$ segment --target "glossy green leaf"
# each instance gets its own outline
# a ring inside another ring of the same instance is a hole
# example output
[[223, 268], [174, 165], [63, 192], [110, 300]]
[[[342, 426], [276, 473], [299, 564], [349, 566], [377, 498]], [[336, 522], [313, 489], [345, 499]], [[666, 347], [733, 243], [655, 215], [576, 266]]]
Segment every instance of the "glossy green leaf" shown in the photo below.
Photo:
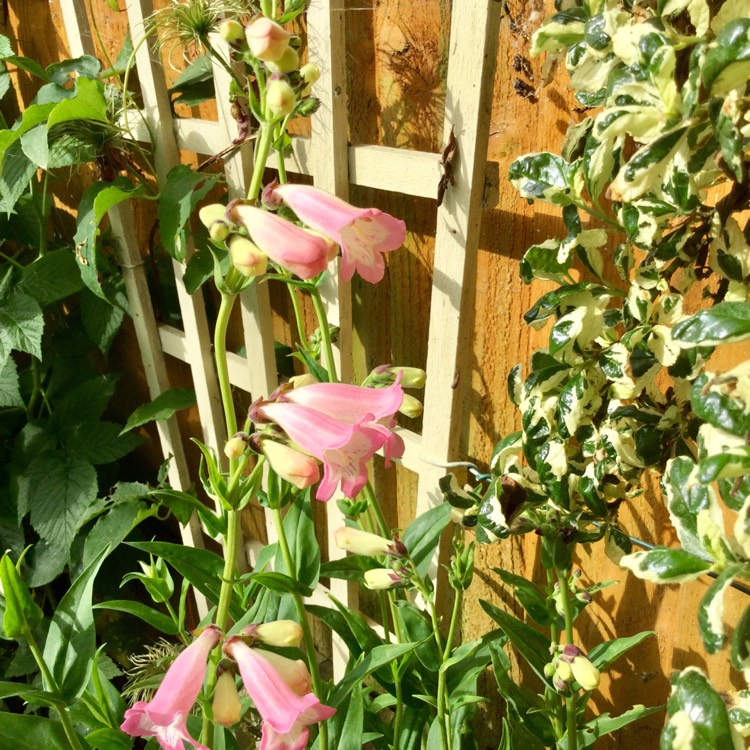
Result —
[[637, 577], [657, 583], [681, 583], [696, 579], [711, 569], [711, 562], [685, 551], [681, 549], [658, 548], [645, 552], [637, 552], [623, 557], [620, 561], [620, 565], [631, 570]]
[[177, 411], [193, 406], [196, 402], [195, 390], [191, 388], [172, 388], [161, 393], [152, 401], [137, 408], [131, 415], [121, 432], [124, 433], [153, 421], [166, 420], [173, 416]]
[[655, 631], [643, 631], [635, 635], [618, 638], [596, 644], [588, 654], [588, 658], [597, 669], [601, 672], [608, 670], [616, 660], [647, 638], [655, 635]]
[[159, 631], [173, 636], [179, 632], [179, 628], [172, 618], [138, 601], [124, 600], [111, 600], [93, 605], [93, 609], [103, 609], [121, 612], [132, 615], [147, 623]]
[[422, 514], [409, 524], [403, 533], [402, 538], [411, 558], [415, 564], [420, 575], [425, 575], [428, 570], [442, 533], [450, 521], [451, 507], [449, 503], [442, 503]]
[[[61, 725], [58, 721], [40, 716], [5, 712], [0, 712], [0, 747], [18, 750], [70, 750], [70, 744]], [[78, 736], [79, 742], [85, 747], [84, 739]]]
[[698, 346], [714, 346], [719, 344], [736, 342], [745, 340], [750, 337], [750, 304], [743, 302], [721, 302], [708, 309], [703, 310], [676, 324], [672, 330], [672, 337], [682, 345], [687, 347]]
[[732, 89], [746, 84], [750, 70], [750, 18], [738, 18], [731, 21], [722, 28], [718, 34], [714, 43], [706, 54], [702, 70], [702, 78], [704, 86], [715, 96], [720, 96], [727, 93]]
[[504, 583], [510, 586], [519, 602], [534, 621], [543, 627], [547, 627], [552, 623], [553, 619], [547, 608], [547, 599], [545, 594], [531, 581], [501, 568], [493, 567], [492, 569]]
[[77, 264], [73, 252], [63, 249], [45, 254], [24, 269], [16, 288], [23, 293], [35, 299], [42, 307], [51, 303], [65, 298], [79, 291], [83, 286]]

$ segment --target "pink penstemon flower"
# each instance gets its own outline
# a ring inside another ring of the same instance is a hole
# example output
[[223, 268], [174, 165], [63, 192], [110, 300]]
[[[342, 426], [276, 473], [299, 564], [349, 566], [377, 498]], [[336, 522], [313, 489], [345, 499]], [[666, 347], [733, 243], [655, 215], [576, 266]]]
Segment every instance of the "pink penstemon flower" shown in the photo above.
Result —
[[231, 209], [232, 219], [246, 228], [254, 244], [273, 261], [303, 279], [311, 279], [326, 269], [329, 258], [330, 247], [324, 238], [317, 236], [274, 214], [245, 204], [236, 204]]
[[290, 686], [261, 650], [251, 648], [237, 637], [231, 637], [224, 645], [224, 653], [237, 663], [246, 689], [253, 701], [263, 721], [260, 750], [302, 750], [306, 747], [309, 733], [308, 725], [328, 719], [335, 714], [335, 709], [326, 706], [311, 692], [300, 694]]
[[196, 700], [204, 683], [209, 653], [221, 640], [221, 633], [217, 627], [209, 626], [180, 654], [171, 665], [151, 701], [139, 701], [126, 711], [121, 730], [127, 734], [137, 737], [156, 737], [163, 750], [184, 750], [183, 740], [198, 750], [208, 750], [205, 746], [193, 739], [187, 731], [186, 719]]
[[356, 271], [362, 278], [371, 283], [376, 283], [383, 279], [385, 266], [382, 254], [395, 250], [403, 245], [405, 238], [405, 223], [375, 208], [357, 208], [336, 197], [314, 187], [289, 183], [280, 186], [271, 192], [273, 196], [281, 199], [294, 210], [300, 220], [313, 229], [330, 237], [342, 248], [341, 267], [341, 278], [346, 281], [350, 280]]

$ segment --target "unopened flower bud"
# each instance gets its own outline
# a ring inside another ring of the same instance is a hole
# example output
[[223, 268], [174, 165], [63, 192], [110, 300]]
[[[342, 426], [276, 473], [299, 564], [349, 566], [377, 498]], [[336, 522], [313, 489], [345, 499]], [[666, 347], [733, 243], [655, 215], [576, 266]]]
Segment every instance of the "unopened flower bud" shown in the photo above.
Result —
[[401, 376], [399, 383], [403, 388], [416, 388], [420, 389], [425, 387], [426, 379], [426, 373], [423, 369], [414, 367], [390, 367], [389, 370], [395, 375], [400, 374]]
[[212, 710], [213, 714], [213, 720], [215, 723], [225, 727], [230, 727], [237, 723], [241, 717], [241, 704], [235, 682], [235, 678], [231, 671], [227, 670], [222, 672], [218, 678], [214, 693]]
[[570, 664], [570, 668], [575, 679], [584, 690], [589, 691], [594, 690], [598, 687], [600, 680], [600, 672], [591, 662], [586, 656], [580, 655], [574, 658]]
[[245, 41], [245, 29], [239, 22], [233, 19], [227, 19], [220, 24], [219, 29], [220, 36], [229, 44], [235, 46]]
[[339, 255], [339, 247], [337, 243], [327, 235], [312, 229], [306, 227], [304, 228], [307, 233], [320, 238], [325, 242], [328, 248], [327, 259], [329, 262]]
[[416, 398], [409, 394], [404, 394], [403, 399], [398, 411], [405, 416], [411, 418], [417, 418], [423, 413], [423, 404]]
[[556, 670], [554, 662], [549, 662], [545, 664], [543, 671], [544, 675], [548, 679], [552, 677]]
[[264, 207], [270, 210], [275, 210], [283, 205], [283, 200], [274, 192], [279, 186], [279, 182], [275, 179], [263, 187], [261, 194], [261, 202]]
[[320, 473], [317, 461], [312, 457], [283, 444], [267, 439], [262, 439], [260, 445], [260, 449], [267, 459], [272, 469], [281, 477], [299, 489], [304, 489], [316, 483], [320, 478]]
[[223, 242], [228, 236], [230, 232], [230, 227], [225, 221], [216, 221], [211, 226], [209, 230], [209, 237], [215, 242]]
[[283, 648], [286, 647], [299, 647], [303, 636], [303, 631], [301, 627], [296, 621], [288, 620], [279, 620], [254, 626], [254, 637], [264, 643], [273, 647]]
[[238, 435], [228, 440], [224, 447], [224, 453], [227, 458], [231, 460], [239, 459], [245, 452], [247, 445], [244, 439]]
[[556, 666], [555, 673], [562, 681], [568, 682], [572, 679], [573, 673], [570, 665], [567, 661], [559, 660]]
[[247, 26], [245, 32], [248, 45], [253, 55], [264, 62], [280, 60], [289, 45], [289, 40], [292, 35], [281, 26], [270, 19], [262, 16]]
[[201, 222], [209, 231], [211, 227], [217, 221], [227, 222], [226, 210], [226, 206], [219, 204], [210, 204], [201, 208], [198, 215]]
[[309, 385], [317, 384], [319, 382], [313, 375], [309, 373], [302, 374], [304, 375], [293, 376], [289, 379], [289, 383], [295, 388], [300, 388]]
[[384, 590], [394, 588], [405, 585], [407, 581], [405, 577], [388, 568], [376, 568], [364, 572], [364, 581], [367, 588], [373, 590]]
[[320, 77], [320, 70], [318, 66], [312, 63], [307, 63], [300, 68], [299, 72], [303, 81], [309, 85], [316, 83]]
[[285, 80], [281, 79], [271, 80], [268, 85], [266, 95], [266, 101], [269, 111], [276, 117], [282, 117], [290, 114], [294, 109], [296, 102], [296, 95], [290, 84]]
[[349, 527], [341, 527], [334, 532], [335, 543], [338, 548], [356, 554], [372, 556], [379, 555], [386, 555], [391, 553], [393, 549], [393, 541], [372, 533]]
[[228, 242], [228, 246], [230, 255], [233, 265], [241, 275], [248, 277], [252, 277], [262, 275], [266, 270], [268, 261], [268, 257], [249, 239], [240, 235], [233, 235]]
[[278, 60], [266, 62], [266, 67], [273, 73], [287, 74], [298, 69], [299, 65], [299, 56], [297, 51], [291, 47], [287, 47], [283, 54]]
[[308, 669], [302, 660], [293, 660], [275, 653], [258, 648], [258, 653], [271, 664], [273, 668], [277, 671], [286, 684], [298, 695], [305, 695], [311, 691], [312, 681]]
[[553, 684], [556, 690], [560, 692], [564, 693], [568, 691], [569, 687], [568, 683], [563, 680], [556, 674], [553, 679]]

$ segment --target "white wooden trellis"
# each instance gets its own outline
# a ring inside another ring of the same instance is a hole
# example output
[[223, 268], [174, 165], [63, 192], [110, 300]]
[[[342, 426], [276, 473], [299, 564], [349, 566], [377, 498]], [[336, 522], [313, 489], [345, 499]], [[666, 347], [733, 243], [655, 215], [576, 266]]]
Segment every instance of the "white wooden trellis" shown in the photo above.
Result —
[[[453, 0], [443, 134], [445, 144], [453, 130], [457, 146], [452, 183], [438, 209], [424, 400], [423, 435], [401, 429], [406, 446], [402, 464], [418, 475], [417, 514], [441, 501], [437, 482], [445, 471], [434, 464], [456, 459], [460, 410], [462, 348], [469, 331], [470, 288], [475, 270], [500, 10], [497, 0]], [[440, 154], [347, 143], [344, 0], [311, 0], [308, 12], [309, 57], [323, 72], [314, 92], [323, 104], [314, 117], [311, 137], [293, 137], [293, 154], [285, 160], [288, 172], [313, 176], [315, 185], [346, 199], [350, 184], [435, 199], [442, 171]], [[182, 281], [183, 265], [174, 263], [184, 330], [156, 324], [145, 281], [140, 253], [127, 229], [132, 225], [132, 208], [121, 205], [110, 212], [151, 397], [168, 388], [165, 354], [190, 364], [194, 381], [204, 442], [218, 451], [223, 443], [223, 420], [206, 316], [200, 295], [188, 296]], [[157, 179], [161, 184], [171, 168], [179, 163], [180, 149], [209, 155], [229, 145], [237, 131], [227, 105], [228, 75], [219, 65], [214, 68], [219, 118], [217, 122], [173, 117], [160, 58], [146, 43], [135, 54], [144, 107], [143, 115], [154, 139]], [[229, 353], [230, 383], [256, 397], [270, 393], [276, 384], [270, 305], [266, 285], [256, 285], [242, 298], [242, 315], [247, 357]], [[341, 328], [337, 358], [344, 380], [352, 373], [350, 285], [336, 282], [334, 273], [323, 295], [330, 321]], [[95, 53], [83, 0], [60, 0], [72, 56]], [[191, 481], [175, 419], [158, 425], [163, 452], [174, 456], [169, 477], [173, 487], [186, 488]], [[244, 195], [252, 160], [249, 145], [224, 162], [230, 196]], [[132, 39], [142, 38], [144, 21], [153, 10], [150, 0], [126, 0]], [[334, 502], [328, 505], [329, 557], [340, 555], [329, 537], [342, 520]], [[333, 593], [346, 603], [355, 604], [356, 590], [344, 582], [334, 581]], [[339, 677], [346, 663], [345, 647], [334, 642], [333, 673]], [[182, 532], [185, 544], [201, 545], [200, 529], [194, 521]], [[318, 604], [329, 604], [322, 588], [313, 596]], [[238, 565], [248, 567], [244, 551]]]

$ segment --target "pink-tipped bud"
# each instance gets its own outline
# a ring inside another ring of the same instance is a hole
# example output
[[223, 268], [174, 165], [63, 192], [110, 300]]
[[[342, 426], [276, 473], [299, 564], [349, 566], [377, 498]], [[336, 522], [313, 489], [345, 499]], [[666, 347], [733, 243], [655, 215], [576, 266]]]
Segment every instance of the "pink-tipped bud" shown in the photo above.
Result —
[[280, 60], [289, 45], [289, 40], [292, 35], [281, 26], [270, 19], [262, 16], [247, 26], [245, 32], [248, 45], [252, 54], [264, 62]]
[[304, 489], [316, 483], [320, 478], [320, 473], [318, 463], [313, 457], [282, 444], [268, 439], [261, 439], [260, 444], [260, 450], [266, 457], [272, 469], [281, 477], [299, 489]]
[[283, 205], [283, 200], [274, 192], [279, 185], [278, 181], [274, 179], [264, 187], [261, 193], [261, 202], [264, 207], [270, 210], [275, 210]]
[[217, 681], [212, 705], [213, 719], [215, 723], [225, 727], [230, 727], [237, 723], [241, 717], [241, 704], [235, 682], [235, 678], [231, 671], [224, 671], [220, 675]]
[[227, 19], [221, 23], [218, 30], [220, 35], [225, 41], [231, 45], [236, 46], [245, 41], [245, 28], [237, 21], [233, 19]]
[[227, 458], [231, 460], [235, 460], [243, 456], [247, 447], [245, 440], [242, 437], [236, 436], [228, 440], [224, 448], [224, 453]]
[[570, 664], [570, 668], [575, 679], [584, 690], [589, 691], [594, 690], [598, 687], [600, 680], [600, 672], [591, 662], [586, 656], [580, 655], [574, 658]]
[[290, 114], [294, 109], [297, 99], [295, 92], [289, 83], [283, 79], [271, 80], [267, 87], [266, 96], [266, 104], [271, 113], [276, 117], [283, 117]]
[[405, 577], [388, 568], [376, 568], [364, 572], [364, 581], [367, 588], [373, 590], [385, 590], [394, 588], [405, 585], [408, 581]]
[[296, 622], [292, 620], [279, 620], [261, 624], [254, 626], [254, 637], [261, 642], [273, 647], [283, 648], [288, 647], [299, 647], [303, 636], [303, 631], [300, 625]]
[[298, 69], [299, 65], [299, 56], [297, 51], [292, 47], [287, 47], [283, 55], [278, 60], [266, 62], [266, 66], [272, 73], [287, 74]]
[[372, 533], [349, 527], [341, 527], [334, 532], [335, 543], [338, 548], [356, 554], [371, 556], [390, 554], [393, 548], [393, 541]]
[[293, 660], [275, 653], [258, 648], [257, 653], [261, 654], [263, 658], [267, 660], [278, 673], [284, 682], [298, 695], [305, 695], [311, 691], [312, 681], [307, 667], [302, 660]]
[[228, 242], [228, 246], [230, 255], [233, 265], [241, 275], [248, 277], [252, 277], [262, 275], [266, 270], [268, 261], [268, 257], [249, 239], [240, 235], [233, 235]]

